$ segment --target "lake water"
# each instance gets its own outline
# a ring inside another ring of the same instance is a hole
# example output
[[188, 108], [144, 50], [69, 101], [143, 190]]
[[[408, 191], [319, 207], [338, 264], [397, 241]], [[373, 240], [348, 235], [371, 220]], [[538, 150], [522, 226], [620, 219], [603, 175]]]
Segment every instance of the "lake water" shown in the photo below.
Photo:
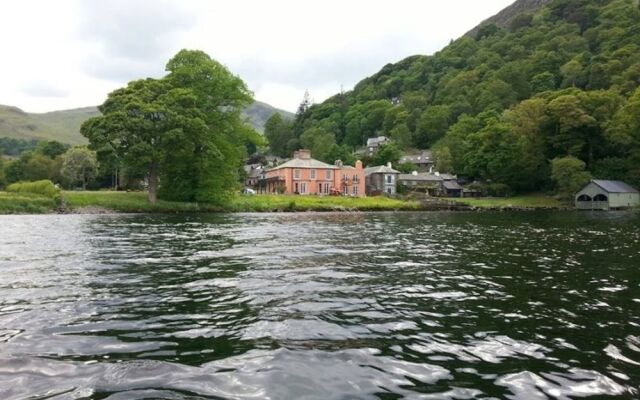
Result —
[[185, 215], [57, 215], [0, 217], [0, 399], [399, 399], [507, 399], [640, 398], [640, 213], [387, 213]]

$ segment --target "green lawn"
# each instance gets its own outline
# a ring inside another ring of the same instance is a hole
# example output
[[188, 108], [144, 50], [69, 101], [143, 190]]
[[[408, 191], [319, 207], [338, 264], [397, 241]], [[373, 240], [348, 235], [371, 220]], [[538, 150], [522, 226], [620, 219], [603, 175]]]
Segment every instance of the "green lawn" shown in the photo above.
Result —
[[307, 211], [311, 210], [315, 211], [358, 210], [364, 211], [387, 210], [416, 210], [420, 208], [419, 202], [409, 201], [405, 201], [383, 197], [370, 197], [358, 198], [334, 196], [307, 196], [285, 195], [256, 195], [252, 196], [239, 196], [234, 199], [229, 206], [230, 211]]
[[512, 207], [517, 208], [566, 208], [568, 205], [554, 198], [540, 194], [531, 194], [505, 198], [455, 198], [447, 199], [475, 207], [482, 208], [508, 208]]

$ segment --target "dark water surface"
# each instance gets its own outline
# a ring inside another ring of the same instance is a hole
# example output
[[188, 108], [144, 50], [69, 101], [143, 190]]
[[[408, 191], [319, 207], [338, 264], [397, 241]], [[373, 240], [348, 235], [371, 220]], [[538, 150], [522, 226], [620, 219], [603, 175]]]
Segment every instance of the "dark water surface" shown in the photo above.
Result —
[[533, 213], [259, 214], [167, 216], [0, 216], [0, 399], [431, 399], [513, 398], [517, 399], [640, 398], [640, 215], [631, 213]]

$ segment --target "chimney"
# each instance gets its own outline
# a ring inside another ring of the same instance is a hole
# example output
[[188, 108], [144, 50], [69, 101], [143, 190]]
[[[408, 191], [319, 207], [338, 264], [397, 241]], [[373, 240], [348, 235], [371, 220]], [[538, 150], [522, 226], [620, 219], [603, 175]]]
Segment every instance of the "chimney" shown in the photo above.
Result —
[[343, 162], [340, 160], [335, 160], [334, 165], [341, 168], [342, 166], [343, 168]]
[[385, 165], [389, 168], [392, 168], [392, 164], [393, 163], [389, 162]]
[[295, 150], [293, 157], [293, 158], [304, 159], [310, 159], [311, 157], [310, 150], [306, 149], [300, 149], [296, 151]]
[[361, 160], [357, 160], [355, 164], [355, 168], [359, 170], [363, 169], [363, 165]]
[[417, 171], [413, 171], [412, 174], [413, 176], [417, 176], [418, 174], [418, 172]]

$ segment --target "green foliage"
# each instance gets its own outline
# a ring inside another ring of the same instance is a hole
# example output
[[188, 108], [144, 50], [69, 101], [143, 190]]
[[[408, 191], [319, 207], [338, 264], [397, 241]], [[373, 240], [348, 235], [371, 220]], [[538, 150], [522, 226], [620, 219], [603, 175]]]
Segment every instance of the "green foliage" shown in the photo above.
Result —
[[448, 106], [439, 105], [427, 107], [420, 117], [417, 123], [415, 137], [415, 145], [420, 148], [428, 148], [444, 136], [449, 126], [450, 111]]
[[75, 146], [67, 151], [63, 156], [63, 162], [60, 174], [73, 184], [80, 183], [83, 189], [86, 189], [87, 184], [96, 177], [98, 170], [97, 157], [95, 152], [90, 150], [85, 146]]
[[[402, 173], [408, 174], [413, 172], [416, 168], [414, 164], [410, 163], [402, 163], [395, 166], [393, 168]], [[444, 169], [443, 172], [445, 172]]]
[[6, 184], [6, 177], [4, 169], [4, 160], [0, 154], [0, 188], [3, 188]]
[[25, 140], [27, 139], [19, 139], [8, 137], [0, 137], [0, 155], [4, 154], [10, 156], [18, 156], [24, 152], [36, 149], [40, 142], [35, 139]]
[[398, 146], [392, 142], [383, 145], [379, 147], [379, 148], [373, 156], [371, 163], [372, 166], [381, 165], [385, 165], [388, 163], [396, 164], [402, 155], [402, 153]]
[[60, 142], [53, 140], [49, 141], [43, 141], [38, 144], [36, 151], [41, 154], [53, 159], [65, 153], [69, 149], [69, 145], [66, 145]]
[[238, 175], [247, 144], [255, 140], [255, 132], [242, 121], [241, 110], [252, 102], [251, 95], [243, 81], [229, 72], [226, 68], [201, 51], [182, 50], [168, 62], [166, 68], [169, 73], [165, 78], [133, 81], [125, 87], [112, 92], [100, 109], [103, 116], [90, 119], [81, 126], [82, 134], [88, 138], [94, 151], [110, 151], [131, 174], [145, 174], [149, 184], [149, 200], [155, 203], [157, 196], [169, 200], [220, 203], [230, 198], [237, 185]]
[[268, 141], [271, 153], [280, 157], [289, 157], [295, 149], [292, 149], [288, 147], [291, 140], [294, 139], [293, 130], [293, 123], [284, 119], [279, 113], [275, 113], [266, 121], [264, 134]]
[[46, 180], [39, 180], [41, 181], [27, 182], [19, 182], [13, 183], [7, 186], [6, 189], [7, 192], [27, 194], [33, 194], [40, 195], [48, 197], [53, 198], [60, 195], [60, 189], [55, 186], [52, 181]]
[[591, 178], [590, 172], [585, 171], [585, 163], [575, 157], [567, 156], [568, 157], [556, 158], [551, 161], [551, 175], [556, 185], [556, 189], [559, 196], [564, 199], [571, 199], [574, 193], [575, 193], [588, 183]]
[[336, 143], [334, 134], [331, 132], [319, 127], [315, 127], [305, 130], [304, 132], [300, 137], [300, 142], [303, 147], [311, 150], [311, 153], [314, 158], [327, 162], [332, 162], [335, 160], [331, 160], [331, 153]]
[[355, 147], [364, 145], [367, 138], [382, 134], [390, 137], [404, 150], [414, 147], [434, 149], [438, 169], [508, 185], [516, 191], [546, 190], [552, 186], [550, 160], [570, 156], [583, 160], [588, 171], [609, 176], [619, 176], [633, 184], [640, 185], [640, 99], [640, 30], [640, 8], [635, 0], [553, 0], [547, 4], [495, 25], [490, 23], [455, 41], [433, 56], [413, 56], [394, 64], [388, 64], [377, 73], [359, 82], [352, 91], [335, 96], [320, 104], [313, 105], [299, 115], [296, 124], [306, 129], [317, 128], [333, 133], [337, 144]]
[[57, 162], [46, 156], [35, 152], [26, 152], [19, 158], [7, 163], [5, 167], [5, 178], [8, 183], [23, 181], [34, 181], [48, 179], [54, 179], [58, 176], [59, 170], [59, 166]]
[[339, 146], [341, 145], [334, 144], [329, 151], [326, 158], [327, 162], [332, 163], [338, 160], [342, 161], [344, 165], [354, 165], [357, 159], [346, 145]]

